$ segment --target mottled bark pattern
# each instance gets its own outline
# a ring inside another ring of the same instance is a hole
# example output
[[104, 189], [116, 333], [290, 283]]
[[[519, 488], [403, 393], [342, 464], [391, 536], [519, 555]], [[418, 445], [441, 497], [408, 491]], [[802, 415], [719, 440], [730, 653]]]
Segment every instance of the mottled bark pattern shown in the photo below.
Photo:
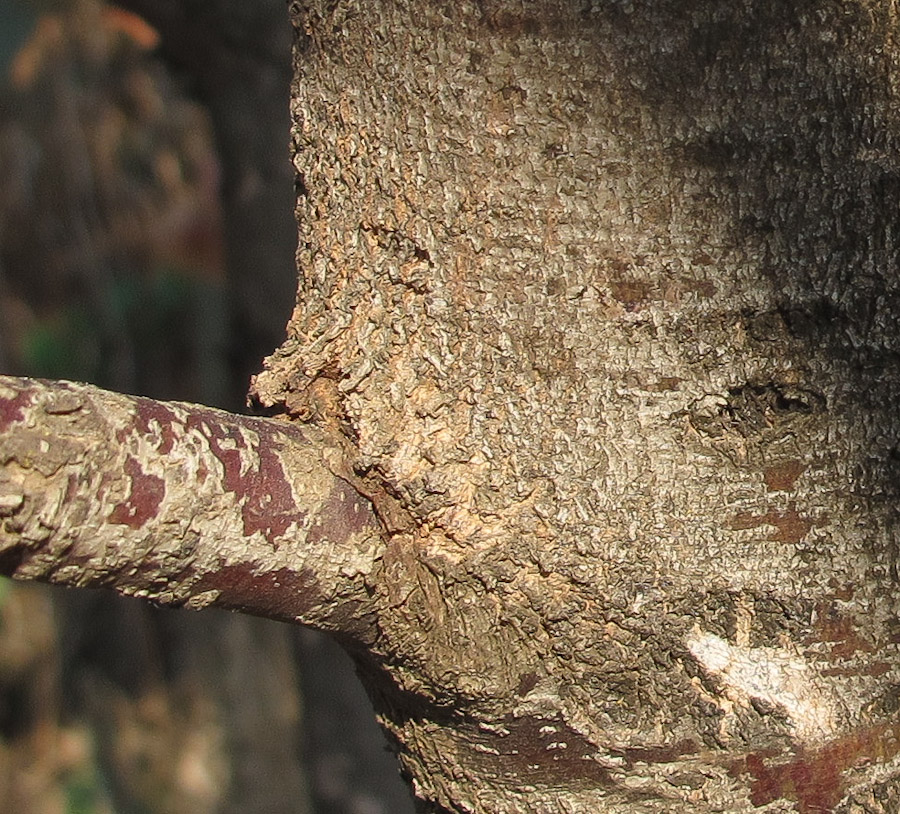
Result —
[[0, 382], [0, 518], [0, 559], [3, 573], [75, 586], [108, 586], [167, 605], [221, 606], [330, 629], [330, 614], [339, 612], [341, 629], [365, 642], [372, 636], [371, 621], [365, 614], [366, 578], [373, 568], [381, 547], [379, 525], [369, 502], [328, 469], [328, 461], [339, 457], [313, 427], [301, 431], [283, 421], [235, 416], [208, 408], [115, 395], [88, 386], [1, 377]]
[[900, 743], [895, 725], [900, 669], [896, 590], [900, 291], [898, 284], [897, 20], [895, 5], [872, 0], [547, 2], [379, 0], [364, 2], [292, 2], [297, 38], [293, 133], [298, 183], [300, 293], [287, 341], [255, 383], [259, 401], [347, 437], [361, 483], [382, 501], [391, 536], [372, 581], [382, 605], [375, 662], [364, 662], [377, 702], [421, 797], [456, 812], [886, 812], [892, 809]]

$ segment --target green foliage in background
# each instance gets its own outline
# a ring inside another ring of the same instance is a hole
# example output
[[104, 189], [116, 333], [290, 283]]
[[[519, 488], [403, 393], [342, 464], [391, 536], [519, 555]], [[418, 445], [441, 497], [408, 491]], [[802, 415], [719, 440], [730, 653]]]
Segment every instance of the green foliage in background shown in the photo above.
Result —
[[[99, 302], [78, 302], [51, 316], [37, 320], [24, 336], [22, 360], [28, 374], [40, 377], [70, 379], [93, 382], [105, 386], [139, 386], [157, 371], [178, 371], [198, 362], [196, 343], [192, 334], [196, 329], [198, 309], [202, 309], [209, 296], [208, 285], [175, 270], [167, 269], [146, 277], [131, 275], [113, 279], [103, 292]], [[135, 371], [141, 371], [136, 382], [127, 379], [136, 375]]]

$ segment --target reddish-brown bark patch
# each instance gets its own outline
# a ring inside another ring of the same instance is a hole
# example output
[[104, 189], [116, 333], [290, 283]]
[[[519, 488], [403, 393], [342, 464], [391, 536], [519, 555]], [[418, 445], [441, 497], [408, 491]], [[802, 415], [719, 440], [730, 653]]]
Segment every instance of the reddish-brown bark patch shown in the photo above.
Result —
[[839, 667], [827, 668], [820, 671], [823, 676], [846, 677], [853, 677], [866, 676], [879, 677], [891, 671], [893, 668], [891, 664], [887, 662], [874, 662], [858, 667]]
[[295, 504], [291, 488], [276, 451], [283, 443], [274, 430], [259, 422], [247, 428], [259, 436], [259, 444], [249, 445], [238, 423], [225, 424], [215, 412], [199, 410], [189, 416], [187, 426], [200, 432], [208, 439], [211, 451], [222, 464], [224, 472], [224, 489], [234, 494], [240, 501], [244, 535], [249, 536], [259, 531], [275, 547], [291, 524], [305, 515]]
[[787, 491], [792, 489], [796, 481], [805, 470], [806, 466], [799, 461], [795, 460], [782, 462], [765, 469], [763, 474], [764, 480], [767, 490], [772, 491]]
[[[179, 421], [177, 415], [163, 403], [148, 398], [135, 398], [135, 405], [136, 414], [132, 427], [146, 437], [151, 438], [155, 434], [153, 426], [155, 422], [160, 439], [156, 450], [163, 455], [168, 454], [173, 449], [175, 441], [174, 424]], [[117, 433], [117, 439], [121, 442], [126, 441], [129, 429], [120, 429]]]
[[77, 496], [79, 491], [79, 482], [78, 478], [74, 473], [70, 473], [67, 479], [66, 493], [64, 499], [64, 505], [71, 505]]
[[855, 596], [856, 588], [851, 585], [841, 585], [835, 580], [829, 580], [829, 587], [833, 587], [833, 591], [830, 597], [831, 599], [845, 602], [849, 601]]
[[524, 697], [536, 687], [539, 682], [539, 678], [537, 674], [533, 672], [528, 672], [520, 675], [516, 693], [520, 697]]
[[652, 764], [676, 762], [687, 755], [692, 755], [698, 753], [698, 745], [693, 739], [684, 739], [670, 745], [664, 745], [626, 748], [622, 750], [624, 756], [630, 765], [639, 762]]
[[[208, 409], [192, 409], [183, 420], [164, 403], [139, 397], [136, 401], [136, 415], [131, 427], [120, 430], [117, 435], [119, 441], [125, 442], [130, 432], [136, 431], [149, 438], [157, 438], [157, 451], [162, 455], [170, 454], [180, 435], [187, 431], [199, 432], [208, 442], [210, 450], [222, 465], [224, 476], [223, 489], [234, 494], [240, 506], [245, 537], [259, 532], [274, 546], [294, 521], [304, 516], [295, 505], [291, 488], [276, 451], [283, 443], [278, 432], [261, 421], [234, 416], [226, 417]], [[243, 426], [260, 438], [259, 444], [251, 444], [241, 430]], [[197, 476], [204, 481], [210, 474], [208, 467], [201, 465]]]
[[784, 511], [771, 510], [763, 515], [740, 512], [732, 519], [731, 526], [732, 530], [742, 530], [756, 528], [766, 525], [774, 526], [776, 530], [769, 536], [770, 540], [786, 543], [796, 544], [800, 543], [815, 525], [813, 519], [799, 514], [794, 507]]
[[558, 717], [547, 719], [533, 717], [517, 718], [510, 717], [504, 721], [505, 734], [495, 734], [481, 730], [471, 733], [471, 740], [480, 747], [477, 760], [483, 764], [486, 772], [500, 776], [515, 784], [530, 783], [553, 785], [569, 785], [588, 784], [600, 786], [614, 785], [609, 772], [593, 758], [598, 750], [596, 746]]
[[734, 776], [748, 774], [752, 777], [751, 788], [751, 800], [757, 808], [781, 798], [796, 801], [798, 814], [831, 814], [843, 795], [843, 773], [847, 770], [874, 761], [885, 761], [900, 753], [900, 727], [892, 725], [879, 725], [858, 730], [832, 742], [815, 751], [800, 750], [792, 761], [781, 762], [764, 753], [753, 753], [732, 765], [731, 771]]
[[627, 281], [618, 281], [610, 282], [609, 285], [612, 296], [629, 310], [636, 310], [642, 306], [650, 297], [652, 290], [651, 284], [644, 281], [631, 280]]
[[705, 280], [685, 280], [683, 282], [685, 289], [701, 298], [709, 299], [715, 296], [717, 292], [717, 288], [713, 282]]
[[371, 503], [361, 495], [347, 483], [341, 480], [337, 480], [328, 498], [318, 512], [315, 522], [310, 529], [307, 540], [311, 546], [325, 540], [336, 542], [345, 541], [348, 537], [370, 527], [376, 527], [377, 523]]
[[27, 389], [19, 390], [12, 398], [6, 398], [0, 397], [0, 432], [8, 430], [11, 425], [23, 421], [25, 416], [22, 409], [31, 403], [31, 390]]
[[662, 392], [675, 391], [679, 390], [682, 379], [678, 377], [663, 377], [655, 382], [647, 385], [646, 389], [651, 392]]
[[860, 636], [852, 618], [838, 611], [827, 603], [820, 603], [817, 607], [815, 630], [811, 639], [812, 642], [828, 642], [833, 643], [831, 655], [835, 659], [848, 659], [858, 652], [872, 653], [874, 649], [871, 643]]
[[557, 29], [561, 24], [559, 19], [550, 15], [537, 16], [497, 11], [490, 14], [487, 18], [487, 22], [492, 31], [499, 34], [516, 38], [524, 36], [537, 36], [543, 31]]
[[287, 621], [295, 621], [297, 617], [315, 607], [323, 601], [322, 591], [311, 569], [303, 568], [296, 572], [286, 568], [270, 571], [258, 572], [254, 563], [250, 562], [223, 566], [215, 572], [203, 576], [193, 587], [195, 594], [208, 590], [218, 590], [220, 594], [217, 604], [238, 610]]
[[110, 523], [126, 525], [134, 529], [143, 527], [147, 521], [157, 516], [159, 508], [165, 496], [165, 482], [161, 478], [144, 472], [139, 461], [132, 456], [127, 456], [123, 469], [131, 482], [131, 489], [128, 499], [115, 507], [108, 517]]

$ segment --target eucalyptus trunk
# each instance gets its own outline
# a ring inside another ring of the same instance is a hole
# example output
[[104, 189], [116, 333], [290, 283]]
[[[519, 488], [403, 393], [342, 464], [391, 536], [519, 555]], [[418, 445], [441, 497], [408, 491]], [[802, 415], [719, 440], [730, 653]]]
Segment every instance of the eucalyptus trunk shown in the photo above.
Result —
[[[54, 511], [82, 492], [113, 501], [105, 515], [115, 534], [38, 511], [39, 443], [16, 444], [54, 419], [74, 413], [25, 382], [6, 398], [8, 497], [3, 498], [7, 571], [75, 583], [108, 583], [174, 603], [221, 603], [329, 629], [351, 650], [424, 809], [477, 814], [725, 812], [896, 812], [900, 806], [900, 623], [896, 601], [900, 422], [897, 113], [898, 10], [888, 2], [565, 2], [321, 2], [291, 3], [297, 35], [292, 103], [299, 228], [299, 295], [286, 340], [254, 382], [253, 399], [277, 417], [237, 425], [187, 406], [161, 418], [141, 401], [112, 430], [131, 491], [105, 493], [74, 470]], [[175, 527], [197, 531], [189, 546], [164, 543]], [[208, 514], [216, 482], [228, 512]], [[201, 455], [208, 489], [192, 485]]]

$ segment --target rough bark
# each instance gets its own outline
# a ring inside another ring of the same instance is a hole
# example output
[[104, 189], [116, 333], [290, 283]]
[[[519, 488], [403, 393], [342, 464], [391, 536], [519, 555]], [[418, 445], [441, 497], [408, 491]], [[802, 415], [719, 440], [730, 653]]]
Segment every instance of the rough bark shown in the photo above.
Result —
[[421, 795], [456, 811], [891, 811], [898, 744], [893, 719], [898, 678], [896, 590], [897, 354], [897, 19], [894, 5], [876, 2], [487, 2], [451, 4], [388, 0], [370, 3], [293, 2], [298, 41], [293, 99], [295, 162], [299, 175], [300, 293], [288, 340], [255, 385], [262, 403], [345, 433], [371, 486], [395, 496], [406, 523], [394, 530], [383, 557], [398, 597], [381, 616], [381, 647], [394, 684], [372, 680], [377, 702]]
[[[898, 707], [900, 628], [897, 609], [898, 288], [897, 11], [879, 2], [518, 2], [438, 3], [380, 0], [365, 3], [292, 2], [297, 38], [293, 108], [300, 225], [300, 292], [286, 342], [254, 384], [257, 401], [304, 426], [278, 426], [279, 483], [299, 466], [293, 511], [312, 493], [317, 507], [339, 485], [344, 506], [367, 506], [365, 543], [330, 532], [326, 555], [281, 512], [279, 546], [246, 531], [246, 500], [226, 509], [224, 561], [178, 547], [183, 523], [138, 558], [123, 548], [84, 561], [64, 529], [41, 547], [43, 526], [31, 519], [14, 558], [22, 574], [104, 582], [96, 562], [150, 561], [163, 586], [131, 568], [124, 586], [202, 605], [211, 589], [221, 601], [344, 632], [423, 806], [458, 812], [730, 812], [895, 812], [900, 804]], [[112, 425], [141, 428], [116, 440], [117, 493], [95, 474], [93, 533], [141, 514], [143, 478], [165, 479], [169, 425], [194, 433], [187, 407], [155, 425], [130, 406]], [[5, 511], [37, 519], [30, 500], [43, 476], [36, 434], [49, 411], [10, 391], [10, 470], [19, 490], [8, 490]], [[229, 556], [305, 575], [302, 585], [256, 579], [229, 593]], [[218, 430], [200, 431], [221, 487], [234, 496]], [[304, 473], [315, 439], [336, 452], [317, 491]], [[181, 581], [177, 560], [189, 551], [206, 577]], [[306, 606], [306, 580], [338, 592]]]

